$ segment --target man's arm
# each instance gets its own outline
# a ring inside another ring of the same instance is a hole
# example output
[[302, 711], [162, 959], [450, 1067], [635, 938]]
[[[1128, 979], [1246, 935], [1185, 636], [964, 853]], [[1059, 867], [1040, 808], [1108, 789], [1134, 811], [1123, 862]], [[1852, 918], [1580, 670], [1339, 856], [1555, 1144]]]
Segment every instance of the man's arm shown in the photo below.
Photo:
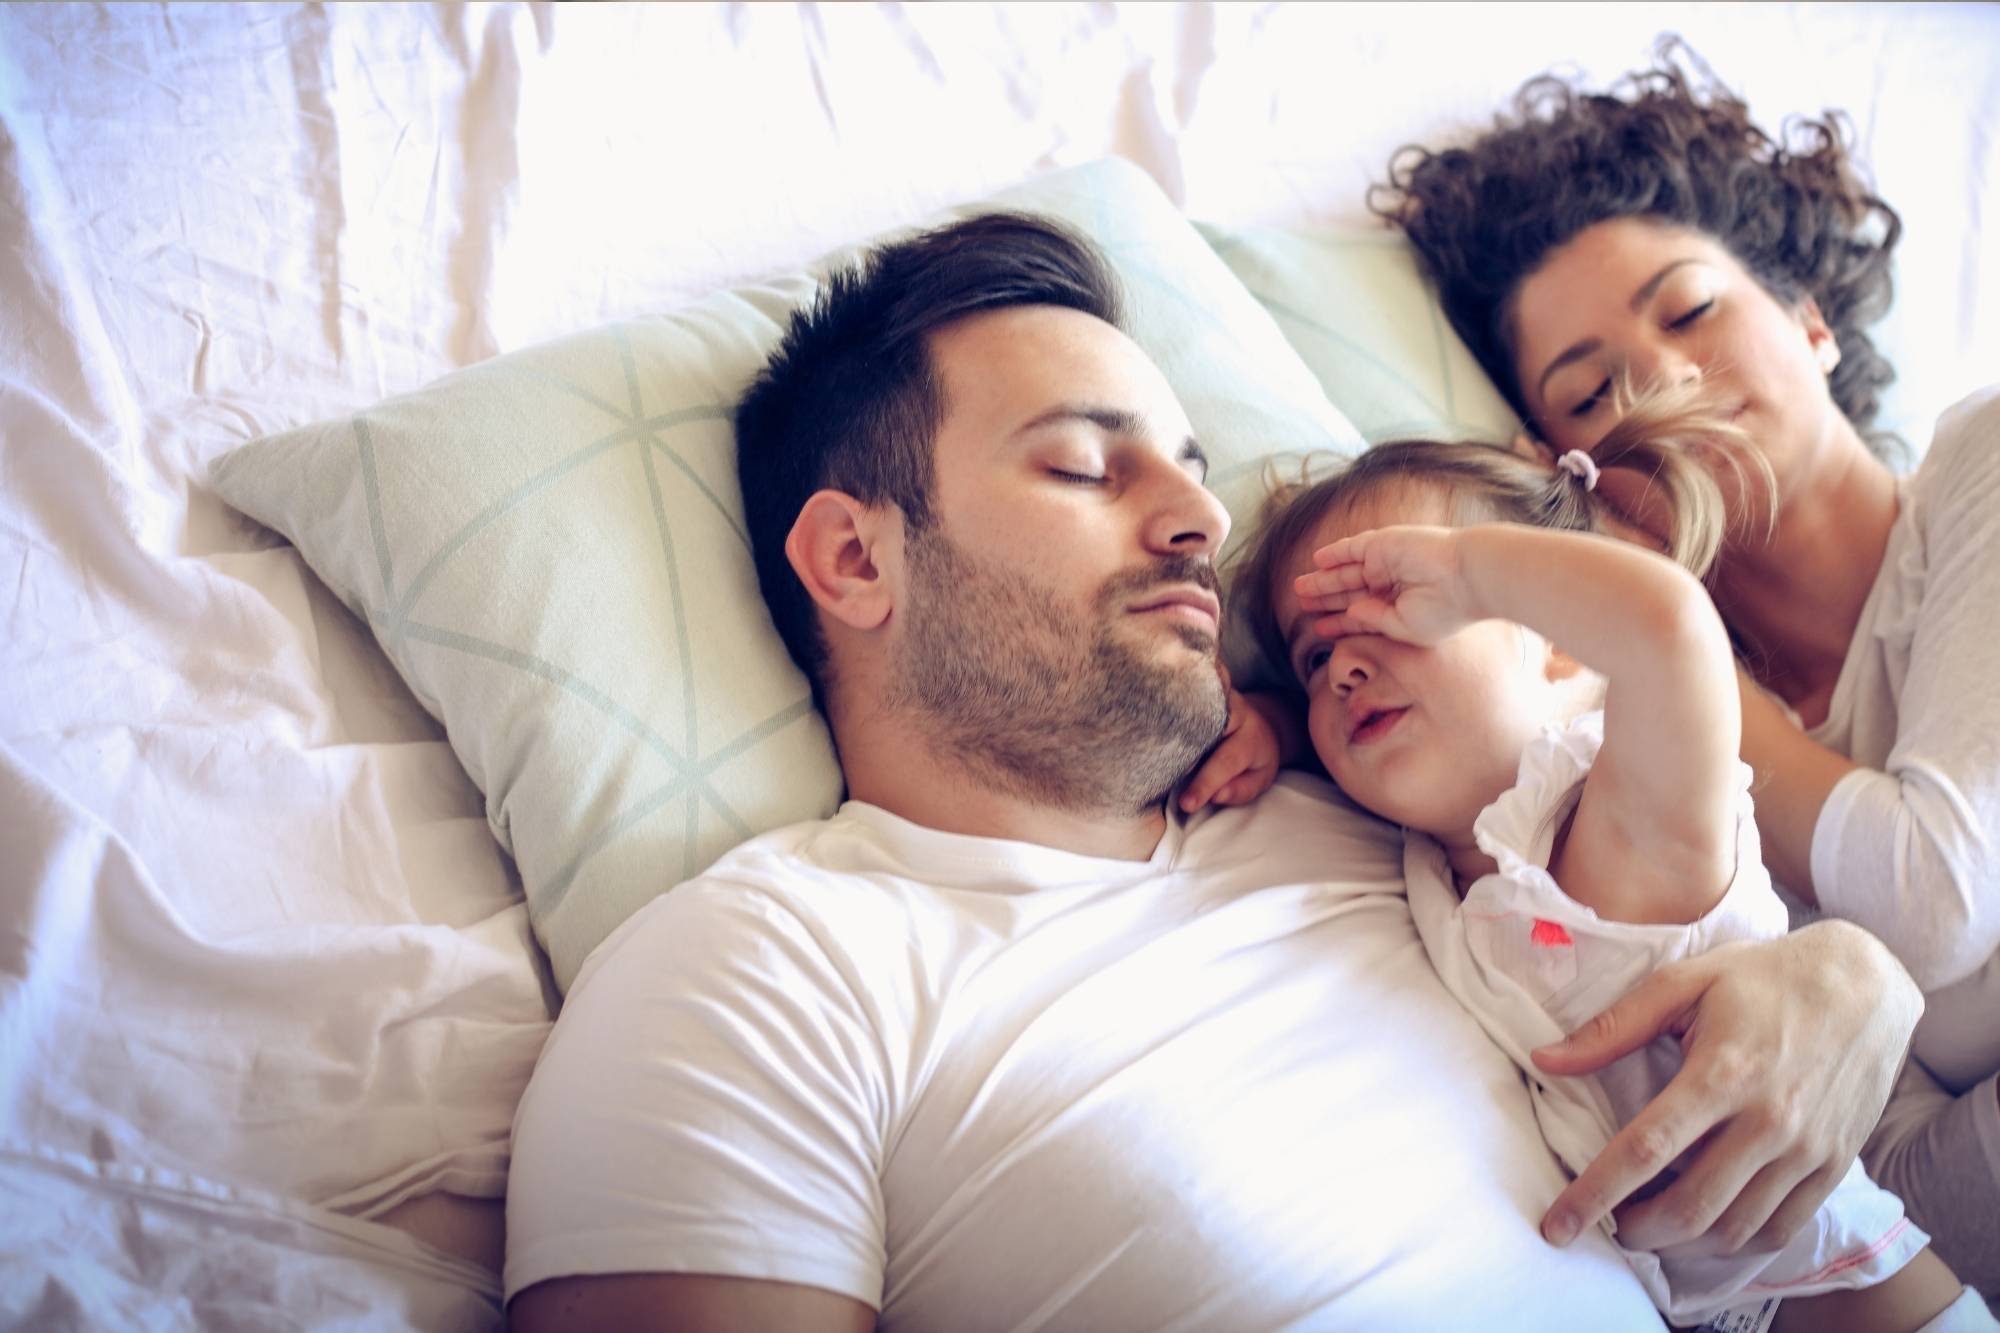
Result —
[[867, 1333], [876, 1327], [876, 1311], [851, 1297], [796, 1284], [697, 1274], [615, 1274], [551, 1279], [522, 1291], [509, 1306], [510, 1327], [518, 1333], [537, 1333], [542, 1330], [582, 1333], [598, 1329], [635, 1333], [737, 1333], [744, 1330], [786, 1329], [809, 1333]]
[[[1555, 1075], [1589, 1074], [1666, 1033], [1680, 1038], [1685, 1058], [1682, 1069], [1557, 1199], [1543, 1219], [1544, 1235], [1562, 1245], [1617, 1207], [1619, 1240], [1631, 1249], [1683, 1248], [1685, 1254], [1775, 1251], [1808, 1221], [1850, 1166], [1881, 1114], [1923, 1007], [1922, 995], [1894, 957], [1867, 932], [1845, 921], [1824, 920], [1776, 940], [1731, 945], [1662, 968], [1561, 1045], [1533, 1052], [1537, 1065]], [[1641, 1203], [1618, 1205], [1698, 1142], [1699, 1151], [1671, 1186]]]
[[767, 886], [710, 876], [678, 887], [646, 908], [594, 955], [574, 984], [516, 1113], [508, 1192], [505, 1283], [519, 1327], [846, 1328], [879, 1297], [883, 1262], [878, 1124], [887, 1113], [883, 1075], [873, 1059], [883, 1040], [854, 1003], [856, 963], [830, 935], [816, 934]]

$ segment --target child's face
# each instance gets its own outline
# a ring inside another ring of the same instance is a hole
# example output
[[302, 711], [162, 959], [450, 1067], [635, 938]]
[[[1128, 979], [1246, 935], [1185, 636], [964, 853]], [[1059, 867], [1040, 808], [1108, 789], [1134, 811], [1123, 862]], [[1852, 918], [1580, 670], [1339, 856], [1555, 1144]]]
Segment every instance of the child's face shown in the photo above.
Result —
[[1565, 672], [1545, 640], [1515, 623], [1491, 620], [1475, 623], [1433, 647], [1408, 646], [1377, 635], [1348, 635], [1331, 640], [1312, 629], [1316, 614], [1301, 611], [1292, 578], [1312, 569], [1312, 551], [1343, 536], [1398, 523], [1458, 525], [1446, 499], [1435, 487], [1391, 487], [1330, 516], [1277, 567], [1273, 599], [1280, 629], [1289, 644], [1291, 669], [1309, 696], [1308, 730], [1316, 752], [1331, 776], [1351, 798], [1387, 819], [1428, 832], [1449, 844], [1468, 843], [1478, 812], [1514, 783], [1523, 751], [1545, 724], [1562, 720], [1573, 705], [1555, 679]]

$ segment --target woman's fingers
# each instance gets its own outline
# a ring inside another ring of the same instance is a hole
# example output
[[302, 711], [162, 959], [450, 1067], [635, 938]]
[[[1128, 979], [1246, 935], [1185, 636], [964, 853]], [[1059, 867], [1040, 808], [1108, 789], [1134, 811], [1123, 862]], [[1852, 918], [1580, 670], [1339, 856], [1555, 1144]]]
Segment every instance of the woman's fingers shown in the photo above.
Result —
[[1618, 1235], [1627, 1246], [1649, 1249], [1676, 1247], [1681, 1254], [1733, 1254], [1755, 1235], [1805, 1171], [1772, 1155], [1780, 1146], [1747, 1126], [1749, 1117], [1737, 1115], [1698, 1146], [1667, 1189], [1618, 1211]]
[[1559, 1043], [1532, 1051], [1534, 1062], [1548, 1072], [1560, 1075], [1591, 1074], [1665, 1033], [1678, 1033], [1694, 1011], [1706, 986], [1706, 977], [1698, 970], [1670, 965], [1648, 976], [1623, 997]]
[[[1754, 1253], [1773, 1253], [1783, 1248], [1815, 1215], [1844, 1177], [1847, 1169], [1836, 1164], [1829, 1164], [1802, 1176], [1742, 1247]], [[1726, 1213], [1722, 1224], [1727, 1228], [1733, 1219]]]
[[[1657, 1176], [1716, 1123], [1704, 1099], [1678, 1088], [1678, 1078], [1615, 1135], [1602, 1152], [1564, 1189], [1544, 1215], [1541, 1231], [1552, 1244], [1565, 1245], [1591, 1226]], [[1626, 1239], [1631, 1247], [1652, 1248], [1641, 1241]], [[1626, 1238], [1622, 1219], [1618, 1226], [1621, 1239]]]
[[[1687, 1242], [1668, 1242], [1677, 1246], [1675, 1253], [1702, 1256], [1726, 1256], [1757, 1249], [1754, 1244], [1780, 1207], [1801, 1181], [1812, 1173], [1807, 1164], [1789, 1154], [1769, 1160], [1752, 1178], [1744, 1182], [1734, 1198]], [[1770, 1249], [1780, 1249], [1789, 1236], [1786, 1232]]]
[[[1607, 1146], [1559, 1196], [1542, 1218], [1542, 1233], [1553, 1243], [1563, 1246], [1660, 1173], [1734, 1108], [1717, 1103], [1685, 1068], [1613, 1138]], [[1669, 966], [1653, 974], [1559, 1044], [1531, 1052], [1536, 1064], [1551, 1074], [1570, 1076], [1592, 1073], [1666, 1033], [1683, 1029], [1705, 986], [1696, 971]]]

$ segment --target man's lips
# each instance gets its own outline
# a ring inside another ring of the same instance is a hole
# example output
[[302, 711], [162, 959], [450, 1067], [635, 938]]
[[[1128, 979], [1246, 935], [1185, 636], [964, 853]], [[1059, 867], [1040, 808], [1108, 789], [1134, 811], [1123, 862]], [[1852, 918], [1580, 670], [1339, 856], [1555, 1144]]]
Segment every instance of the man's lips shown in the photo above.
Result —
[[1200, 624], [1204, 628], [1213, 631], [1219, 627], [1220, 611], [1219, 600], [1212, 594], [1199, 588], [1183, 588], [1157, 595], [1130, 608], [1133, 613], [1161, 614]]
[[1394, 707], [1369, 706], [1350, 712], [1348, 740], [1350, 744], [1366, 744], [1384, 737], [1397, 726], [1408, 710], [1408, 706]]

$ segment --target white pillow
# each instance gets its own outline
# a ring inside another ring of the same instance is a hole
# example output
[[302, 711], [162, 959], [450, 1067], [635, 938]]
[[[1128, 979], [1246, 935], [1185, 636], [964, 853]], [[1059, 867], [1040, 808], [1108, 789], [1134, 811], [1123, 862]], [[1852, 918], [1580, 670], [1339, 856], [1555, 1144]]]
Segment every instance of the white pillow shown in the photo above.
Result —
[[[366, 621], [419, 700], [436, 716], [485, 799], [494, 836], [516, 857], [535, 929], [565, 989], [589, 950], [634, 910], [754, 833], [831, 812], [842, 786], [828, 735], [761, 602], [743, 528], [730, 420], [734, 404], [816, 282], [803, 271], [715, 296], [656, 320], [617, 324], [499, 357], [343, 419], [303, 427], [248, 444], [217, 461], [212, 480], [224, 499], [291, 539], [316, 572]], [[1273, 323], [1141, 170], [1116, 159], [1043, 177], [955, 215], [1001, 206], [1065, 218], [1104, 247], [1124, 286], [1128, 329], [1174, 384], [1212, 460], [1212, 483], [1241, 524], [1259, 503], [1266, 455], [1360, 443]]]
[[1334, 402], [1370, 443], [1407, 438], [1477, 439], [1505, 443], [1519, 430], [1518, 418], [1453, 330], [1406, 241], [1391, 232], [1345, 228], [1227, 228], [1200, 223], [1200, 232], [1269, 313]]

